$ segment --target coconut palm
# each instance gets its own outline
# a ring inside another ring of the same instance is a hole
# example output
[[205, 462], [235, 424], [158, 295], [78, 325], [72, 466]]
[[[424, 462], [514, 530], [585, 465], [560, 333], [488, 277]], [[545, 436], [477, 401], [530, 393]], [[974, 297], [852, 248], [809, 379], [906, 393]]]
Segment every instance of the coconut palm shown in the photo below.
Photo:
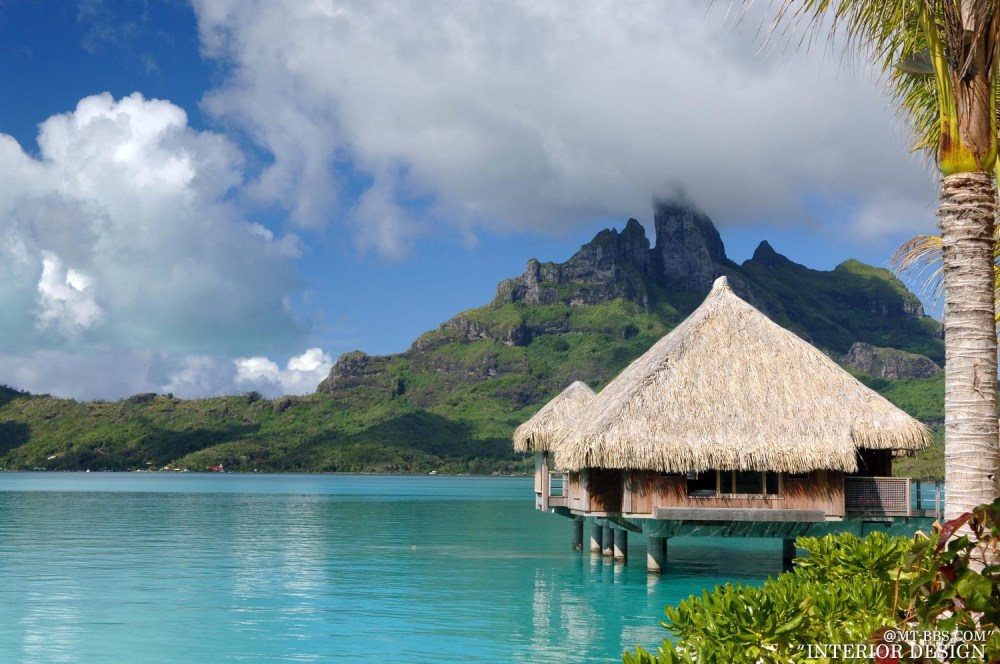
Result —
[[[994, 222], [997, 210], [997, 191], [992, 177], [997, 159], [996, 91], [998, 76], [997, 44], [1000, 39], [1000, 8], [995, 0], [786, 0], [779, 5], [775, 26], [786, 26], [797, 20], [832, 26], [832, 31], [845, 33], [852, 48], [857, 48], [889, 74], [890, 85], [901, 108], [910, 115], [921, 137], [936, 136], [935, 156], [941, 175], [939, 212], [945, 304], [945, 467], [948, 517], [954, 517], [996, 497], [998, 461], [997, 382], [997, 349], [995, 325], [993, 256]], [[917, 67], [922, 61], [930, 76], [925, 79], [895, 68], [898, 62]]]

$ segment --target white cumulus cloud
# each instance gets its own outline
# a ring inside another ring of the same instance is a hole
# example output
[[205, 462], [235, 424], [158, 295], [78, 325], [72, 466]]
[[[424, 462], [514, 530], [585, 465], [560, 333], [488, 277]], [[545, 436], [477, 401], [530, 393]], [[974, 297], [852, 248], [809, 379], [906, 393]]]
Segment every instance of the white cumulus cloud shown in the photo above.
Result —
[[0, 343], [8, 352], [57, 347], [71, 352], [82, 343], [195, 355], [220, 352], [238, 354], [297, 342], [303, 336], [287, 305], [300, 289], [294, 261], [301, 253], [297, 236], [277, 234], [257, 223], [248, 223], [230, 195], [243, 181], [243, 157], [235, 145], [222, 135], [191, 129], [184, 110], [166, 101], [146, 99], [137, 93], [118, 100], [105, 93], [82, 99], [73, 111], [51, 117], [40, 124], [37, 156], [28, 155], [12, 138], [0, 134], [0, 292]]
[[36, 314], [37, 325], [42, 329], [53, 327], [62, 333], [68, 335], [75, 335], [96, 325], [100, 320], [102, 312], [96, 301], [92, 280], [85, 274], [72, 268], [65, 268], [57, 255], [48, 251], [42, 251], [42, 273], [37, 286], [39, 297], [39, 308]]
[[331, 357], [319, 348], [313, 348], [291, 358], [283, 368], [264, 356], [233, 359], [224, 355], [182, 354], [151, 350], [92, 347], [81, 350], [49, 349], [20, 354], [0, 353], [0, 384], [6, 384], [35, 393], [50, 393], [64, 398], [116, 400], [135, 393], [152, 392], [187, 399], [242, 393], [254, 389], [271, 398], [287, 394], [314, 393], [320, 381], [326, 378], [333, 364]]
[[246, 388], [255, 389], [268, 396], [276, 396], [280, 394], [305, 394], [315, 392], [317, 386], [328, 374], [333, 365], [332, 357], [319, 348], [310, 348], [300, 355], [292, 357], [283, 369], [275, 362], [263, 356], [235, 359], [236, 375], [236, 384]]

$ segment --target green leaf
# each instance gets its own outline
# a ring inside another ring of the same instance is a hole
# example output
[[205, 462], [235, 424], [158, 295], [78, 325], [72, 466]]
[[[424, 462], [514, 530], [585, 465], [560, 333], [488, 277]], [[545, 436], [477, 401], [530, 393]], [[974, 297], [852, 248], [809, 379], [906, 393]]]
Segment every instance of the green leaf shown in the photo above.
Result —
[[994, 603], [990, 596], [992, 592], [993, 585], [989, 579], [972, 570], [967, 569], [961, 571], [954, 585], [956, 589], [965, 601], [966, 606], [970, 609], [976, 611], [987, 611]]

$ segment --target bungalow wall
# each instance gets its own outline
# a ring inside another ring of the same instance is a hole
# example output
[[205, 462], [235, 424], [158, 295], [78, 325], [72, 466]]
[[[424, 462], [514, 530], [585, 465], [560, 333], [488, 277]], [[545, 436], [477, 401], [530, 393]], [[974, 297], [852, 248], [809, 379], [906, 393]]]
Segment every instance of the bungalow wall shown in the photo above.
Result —
[[548, 510], [550, 478], [549, 463], [549, 455], [547, 451], [534, 454], [535, 464], [534, 482], [535, 502], [536, 509], [546, 511]]
[[568, 473], [566, 482], [567, 506], [570, 510], [585, 512], [589, 512], [591, 508], [591, 502], [589, 492], [589, 473], [586, 469], [580, 472], [576, 472]]
[[764, 497], [734, 494], [723, 494], [712, 496], [688, 496], [687, 478], [682, 475], [666, 475], [652, 471], [624, 471], [625, 477], [622, 510], [622, 514], [638, 516], [652, 516], [654, 509], [662, 507], [713, 508], [737, 508], [822, 510], [827, 517], [844, 517], [844, 475], [841, 471], [817, 470], [804, 475], [794, 476], [781, 474], [779, 494]]
[[618, 513], [638, 517], [652, 517], [654, 510], [661, 507], [787, 509], [820, 510], [828, 517], [845, 517], [844, 475], [841, 471], [820, 470], [801, 475], [792, 476], [781, 474], [779, 494], [766, 496], [758, 495], [722, 494], [711, 496], [688, 495], [687, 477], [680, 475], [667, 475], [653, 471], [624, 471], [604, 469], [588, 469], [565, 474], [562, 497], [550, 497], [550, 460], [548, 453], [536, 455], [535, 487], [537, 508], [545, 510], [554, 505], [562, 505], [577, 513], [592, 514]]

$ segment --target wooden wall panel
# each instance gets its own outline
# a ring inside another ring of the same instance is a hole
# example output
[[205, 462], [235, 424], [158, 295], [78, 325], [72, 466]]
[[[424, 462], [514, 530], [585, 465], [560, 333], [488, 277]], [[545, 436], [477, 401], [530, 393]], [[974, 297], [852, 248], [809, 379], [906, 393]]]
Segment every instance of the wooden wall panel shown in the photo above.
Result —
[[822, 510], [828, 517], [844, 517], [843, 473], [838, 471], [814, 471], [805, 479], [791, 479], [786, 476], [782, 478], [783, 485], [781, 494], [773, 497], [739, 497], [735, 496], [695, 497], [687, 495], [687, 482], [685, 477], [674, 475], [665, 476], [651, 471], [628, 471], [624, 489], [629, 493], [628, 503], [632, 514], [651, 514], [655, 508], [664, 507], [740, 508]]

